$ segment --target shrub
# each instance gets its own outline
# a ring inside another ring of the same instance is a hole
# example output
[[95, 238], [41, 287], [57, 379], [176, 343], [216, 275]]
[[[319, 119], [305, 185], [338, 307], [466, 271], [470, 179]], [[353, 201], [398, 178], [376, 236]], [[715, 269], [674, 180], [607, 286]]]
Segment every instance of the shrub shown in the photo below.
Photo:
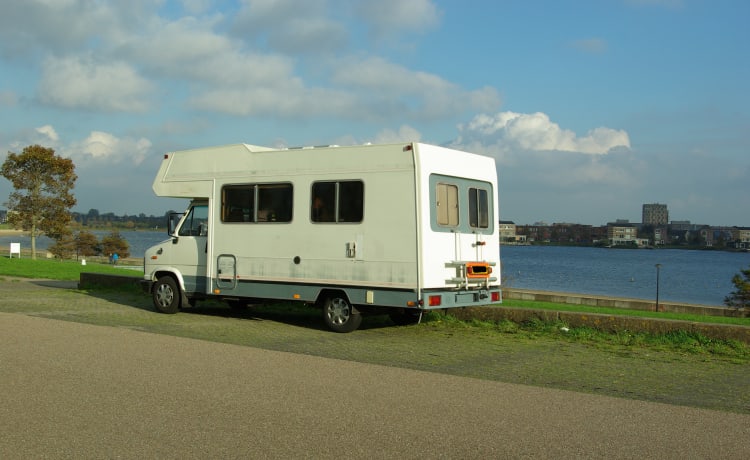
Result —
[[750, 307], [750, 268], [748, 268], [735, 275], [732, 279], [732, 282], [737, 290], [734, 291], [724, 299], [725, 305], [736, 308], [744, 308], [746, 309]]

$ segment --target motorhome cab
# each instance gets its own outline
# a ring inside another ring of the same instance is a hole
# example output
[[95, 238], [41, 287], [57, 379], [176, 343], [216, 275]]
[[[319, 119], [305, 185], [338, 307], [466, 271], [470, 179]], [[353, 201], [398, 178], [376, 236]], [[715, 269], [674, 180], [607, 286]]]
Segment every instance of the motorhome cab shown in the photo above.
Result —
[[152, 188], [158, 196], [191, 199], [189, 208], [169, 225], [169, 239], [146, 250], [143, 288], [152, 295], [156, 310], [172, 314], [200, 299], [219, 298], [237, 306], [264, 299], [298, 301], [321, 307], [326, 325], [336, 332], [350, 332], [360, 325], [363, 313], [389, 313], [396, 323], [416, 322], [426, 310], [483, 305], [500, 302], [500, 282], [497, 173], [493, 158], [420, 143], [339, 147], [337, 146], [279, 150], [241, 144], [166, 153]]

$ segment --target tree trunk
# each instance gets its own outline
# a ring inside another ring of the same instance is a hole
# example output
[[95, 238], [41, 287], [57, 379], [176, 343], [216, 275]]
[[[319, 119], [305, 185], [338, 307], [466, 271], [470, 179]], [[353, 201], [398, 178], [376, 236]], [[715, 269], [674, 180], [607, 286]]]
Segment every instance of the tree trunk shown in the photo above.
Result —
[[31, 254], [32, 260], [36, 260], [36, 225], [32, 224], [31, 229], [30, 235], [31, 241]]

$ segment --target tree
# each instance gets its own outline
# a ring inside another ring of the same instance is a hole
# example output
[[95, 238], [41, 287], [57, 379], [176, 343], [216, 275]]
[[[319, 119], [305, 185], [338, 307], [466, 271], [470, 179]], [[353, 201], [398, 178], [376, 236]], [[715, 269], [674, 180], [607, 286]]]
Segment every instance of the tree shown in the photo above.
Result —
[[45, 234], [54, 239], [63, 238], [68, 229], [71, 218], [70, 210], [77, 202], [72, 192], [77, 178], [72, 160], [55, 155], [54, 150], [37, 145], [25, 147], [20, 155], [10, 152], [2, 166], [2, 175], [13, 184], [14, 190], [10, 195], [6, 205], [11, 212], [8, 213], [8, 221], [15, 228], [20, 228], [30, 233], [31, 241], [32, 259], [36, 259], [36, 237]]
[[56, 238], [55, 243], [48, 248], [48, 251], [60, 259], [71, 258], [76, 249], [76, 242], [71, 232], [68, 230]]
[[731, 281], [737, 289], [724, 299], [725, 305], [736, 308], [750, 308], [750, 268], [741, 271], [741, 273], [735, 274]]
[[89, 257], [97, 254], [99, 243], [97, 237], [93, 233], [86, 231], [79, 231], [75, 238], [75, 244], [77, 255], [84, 257]]
[[119, 231], [115, 230], [110, 233], [110, 234], [103, 237], [101, 243], [103, 253], [109, 256], [116, 253], [118, 254], [119, 258], [126, 258], [130, 256], [128, 242], [120, 235]]

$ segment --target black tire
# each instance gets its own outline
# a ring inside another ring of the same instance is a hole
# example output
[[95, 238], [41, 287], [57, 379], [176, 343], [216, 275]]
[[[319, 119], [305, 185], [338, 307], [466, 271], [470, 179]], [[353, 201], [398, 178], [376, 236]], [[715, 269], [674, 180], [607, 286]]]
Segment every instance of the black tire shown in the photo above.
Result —
[[328, 328], [335, 332], [344, 333], [351, 332], [357, 329], [360, 325], [362, 321], [362, 315], [349, 302], [345, 297], [336, 294], [326, 298], [323, 304], [323, 315], [324, 321]]
[[153, 303], [156, 310], [162, 313], [171, 314], [177, 313], [180, 308], [180, 292], [174, 279], [170, 276], [161, 276], [154, 285], [152, 291]]
[[421, 318], [419, 311], [413, 311], [394, 311], [389, 314], [390, 319], [397, 325], [402, 326], [411, 325], [419, 323]]

